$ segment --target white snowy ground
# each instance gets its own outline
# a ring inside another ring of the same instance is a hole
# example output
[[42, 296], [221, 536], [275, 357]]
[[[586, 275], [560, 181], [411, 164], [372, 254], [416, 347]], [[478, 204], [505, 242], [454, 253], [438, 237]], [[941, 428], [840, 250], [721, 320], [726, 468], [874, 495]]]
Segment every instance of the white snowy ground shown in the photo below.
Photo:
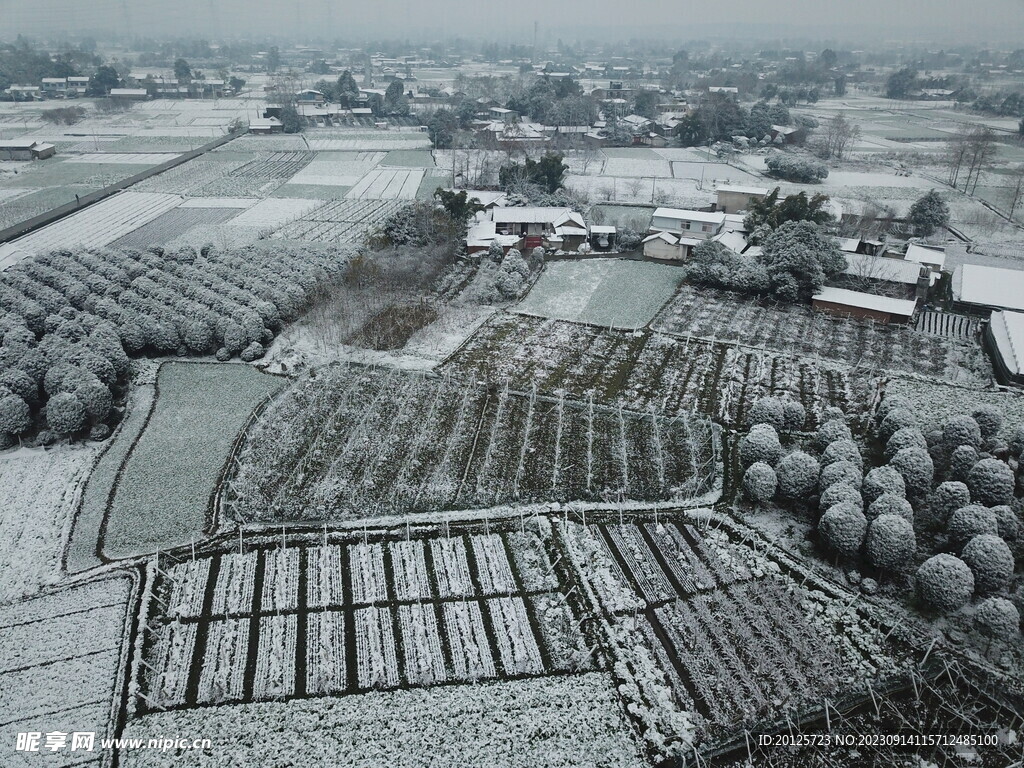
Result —
[[683, 278], [683, 271], [675, 267], [620, 259], [588, 259], [579, 261], [558, 261], [547, 263], [543, 273], [524, 300], [514, 308], [520, 313], [603, 326], [635, 329], [646, 326], [676, 291]]
[[[503, 768], [620, 768], [646, 765], [617, 702], [610, 678], [601, 672], [581, 675], [370, 693], [356, 696], [228, 706], [154, 713], [128, 725], [124, 736], [147, 738], [176, 733], [186, 738], [210, 738], [214, 747], [207, 753], [186, 755], [189, 766], [323, 765], [366, 768], [461, 768], [465, 766], [499, 766]], [[120, 765], [126, 768], [162, 768], [179, 764], [181, 759], [153, 750], [122, 751]]]
[[17, 449], [0, 453], [0, 587], [0, 604], [20, 599], [56, 582], [59, 577], [62, 544], [67, 537], [76, 499], [96, 453], [95, 445], [73, 447], [63, 446], [51, 449]]

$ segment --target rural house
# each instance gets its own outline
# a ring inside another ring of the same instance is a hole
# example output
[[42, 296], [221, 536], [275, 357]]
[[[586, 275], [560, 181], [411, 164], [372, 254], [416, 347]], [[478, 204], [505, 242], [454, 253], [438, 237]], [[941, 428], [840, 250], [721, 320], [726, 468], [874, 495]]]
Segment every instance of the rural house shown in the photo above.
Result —
[[991, 356], [997, 377], [1001, 382], [1024, 387], [1024, 313], [1008, 311], [994, 311], [984, 333], [984, 344]]

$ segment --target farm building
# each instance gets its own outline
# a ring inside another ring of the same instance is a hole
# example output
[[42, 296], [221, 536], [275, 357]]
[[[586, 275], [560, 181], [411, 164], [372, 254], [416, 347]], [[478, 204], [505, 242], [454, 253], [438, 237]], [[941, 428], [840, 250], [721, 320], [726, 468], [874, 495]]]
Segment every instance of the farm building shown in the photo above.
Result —
[[1024, 271], [970, 264], [958, 265], [954, 271], [951, 286], [954, 310], [985, 315], [994, 310], [1003, 310], [1024, 311]]
[[249, 129], [251, 133], [262, 134], [278, 133], [283, 132], [283, 123], [279, 118], [273, 117], [267, 117], [265, 118], [255, 118], [249, 121]]
[[506, 192], [498, 191], [478, 190], [468, 189], [464, 190], [458, 189], [450, 189], [447, 191], [458, 192], [466, 191], [468, 201], [475, 201], [486, 211], [502, 205], [506, 202], [507, 198]]
[[893, 298], [835, 287], [824, 287], [812, 297], [812, 306], [814, 310], [860, 318], [870, 319], [884, 323], [908, 323], [916, 312], [917, 300]]
[[646, 257], [664, 260], [684, 261], [689, 258], [694, 248], [703, 242], [702, 238], [683, 237], [667, 232], [662, 231], [650, 235], [643, 240], [643, 252]]
[[923, 265], [903, 260], [850, 252], [844, 253], [848, 266], [837, 279], [845, 286], [859, 290], [881, 290], [890, 294], [900, 294], [904, 298], [913, 298], [926, 292], [928, 284], [927, 271], [922, 278]]
[[945, 249], [933, 247], [923, 246], [912, 242], [908, 247], [904, 258], [909, 262], [915, 262], [928, 268], [930, 272], [930, 284], [933, 284], [942, 271], [945, 265]]
[[1019, 386], [1024, 386], [1024, 313], [1005, 311], [994, 311], [985, 332], [985, 345], [992, 358], [995, 371], [1001, 381]]
[[149, 98], [149, 94], [147, 90], [143, 88], [112, 88], [109, 93], [110, 97], [115, 99], [142, 100]]
[[495, 226], [496, 235], [516, 235], [519, 239], [518, 248], [531, 249], [538, 246], [555, 248], [567, 251], [575, 250], [587, 239], [587, 227], [581, 215], [568, 208], [548, 207], [514, 207], [510, 208], [496, 207], [491, 210], [490, 217]]
[[0, 160], [24, 160], [45, 159], [53, 156], [56, 152], [56, 148], [53, 144], [41, 142], [34, 139], [17, 138], [0, 140]]
[[495, 241], [505, 252], [519, 245], [520, 239], [517, 235], [498, 235], [495, 229], [495, 223], [490, 220], [483, 220], [477, 222], [468, 229], [466, 240], [466, 247], [468, 255], [483, 255]]
[[659, 207], [654, 211], [649, 229], [651, 234], [658, 232], [668, 232], [681, 236], [699, 239], [707, 239], [716, 235], [721, 231], [726, 219], [726, 214], [719, 212], [713, 212], [664, 208]]
[[296, 93], [295, 100], [300, 104], [323, 104], [326, 100], [325, 95], [319, 91], [311, 89], [304, 89]]
[[733, 214], [747, 210], [751, 202], [755, 200], [763, 200], [768, 194], [768, 188], [741, 186], [722, 186], [717, 189], [716, 210], [728, 214]]
[[590, 228], [590, 245], [596, 250], [600, 250], [604, 251], [611, 250], [615, 245], [617, 230], [615, 226], [607, 225], [592, 225]]

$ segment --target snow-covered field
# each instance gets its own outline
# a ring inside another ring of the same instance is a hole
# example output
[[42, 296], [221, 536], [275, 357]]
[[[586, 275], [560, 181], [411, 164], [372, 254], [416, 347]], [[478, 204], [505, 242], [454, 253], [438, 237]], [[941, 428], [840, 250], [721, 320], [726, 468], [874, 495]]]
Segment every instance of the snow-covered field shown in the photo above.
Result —
[[579, 261], [556, 261], [546, 264], [544, 271], [527, 296], [515, 309], [520, 313], [616, 328], [639, 328], [647, 325], [676, 291], [683, 278], [683, 272], [678, 268], [622, 259], [588, 259]]
[[183, 200], [177, 195], [125, 191], [14, 241], [0, 246], [0, 268], [4, 268], [32, 254], [73, 245], [88, 247], [102, 247], [177, 206]]
[[347, 199], [379, 199], [383, 200], [398, 199], [410, 200], [415, 198], [418, 187], [425, 174], [425, 170], [397, 170], [379, 169], [369, 171], [352, 187], [346, 195]]
[[[0, 752], [4, 766], [71, 765], [100, 764], [111, 755], [100, 748], [100, 740], [111, 737], [128, 653], [125, 640], [129, 618], [129, 599], [134, 590], [134, 579], [122, 574], [70, 588], [57, 593], [0, 608], [0, 738], [3, 744]], [[18, 732], [59, 732], [68, 735], [65, 748], [55, 753], [46, 749], [44, 735], [40, 740], [43, 754], [14, 751]], [[70, 752], [72, 732], [94, 732], [96, 742], [92, 752]]]
[[270, 230], [275, 230], [293, 221], [301, 218], [321, 205], [324, 201], [298, 198], [268, 198], [257, 203], [230, 220], [230, 225], [234, 226], [251, 227]]
[[0, 588], [0, 603], [12, 601], [34, 593], [59, 580], [61, 549], [69, 528], [77, 495], [95, 456], [95, 449], [90, 447], [63, 447], [49, 450], [11, 450], [0, 455]]
[[204, 528], [210, 499], [233, 440], [256, 405], [283, 383], [279, 378], [263, 375], [245, 365], [169, 362], [161, 366], [158, 383], [160, 393], [152, 415], [119, 474], [110, 502], [103, 550], [109, 557], [118, 558], [197, 540]]
[[[619, 709], [610, 677], [600, 672], [581, 675], [370, 693], [358, 696], [250, 704], [154, 713], [129, 724], [124, 736], [149, 738], [166, 734], [195, 734], [212, 739], [211, 753], [190, 755], [191, 766], [314, 764], [327, 759], [332, 767], [387, 768], [461, 768], [468, 765], [513, 768], [623, 768], [644, 766], [636, 740]], [[173, 757], [154, 750], [123, 751], [120, 764], [126, 768], [165, 768], [175, 763]]]
[[280, 231], [280, 236], [292, 239], [316, 242], [337, 243], [350, 243], [359, 241], [403, 205], [398, 201], [356, 200], [346, 199], [327, 202], [320, 207], [311, 210], [304, 216], [284, 226]]

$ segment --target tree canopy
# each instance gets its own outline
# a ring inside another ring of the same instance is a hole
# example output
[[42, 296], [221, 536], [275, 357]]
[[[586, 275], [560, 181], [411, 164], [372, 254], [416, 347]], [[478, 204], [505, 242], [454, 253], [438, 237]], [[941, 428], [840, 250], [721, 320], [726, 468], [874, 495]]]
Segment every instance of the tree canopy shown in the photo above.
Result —
[[787, 196], [780, 201], [780, 188], [776, 187], [767, 196], [760, 200], [754, 199], [749, 203], [748, 214], [744, 220], [744, 226], [750, 233], [765, 226], [773, 230], [787, 222], [809, 221], [822, 226], [833, 222], [833, 215], [828, 211], [829, 196], [821, 193], [816, 193], [809, 198], [804, 191]]

